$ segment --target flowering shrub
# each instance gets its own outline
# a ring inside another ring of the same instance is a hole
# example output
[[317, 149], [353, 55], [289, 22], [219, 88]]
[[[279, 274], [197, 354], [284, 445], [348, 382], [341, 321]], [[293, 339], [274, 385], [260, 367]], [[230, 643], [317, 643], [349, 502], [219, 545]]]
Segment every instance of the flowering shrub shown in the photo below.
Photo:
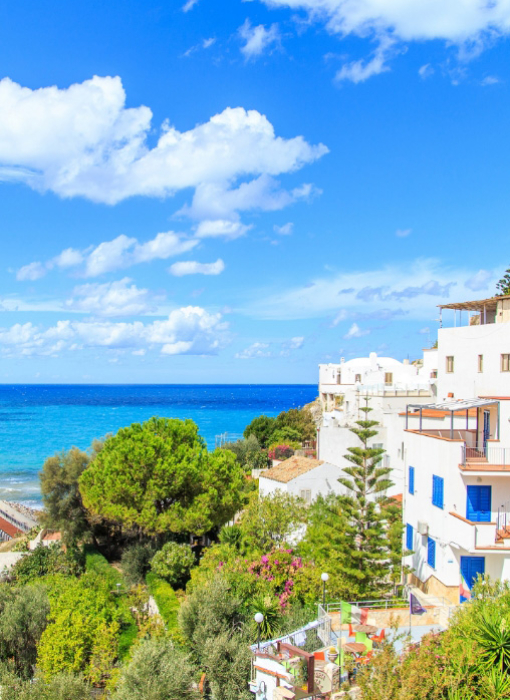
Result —
[[294, 453], [294, 449], [290, 445], [284, 444], [280, 444], [282, 445], [271, 446], [268, 453], [269, 460], [284, 460], [290, 458]]

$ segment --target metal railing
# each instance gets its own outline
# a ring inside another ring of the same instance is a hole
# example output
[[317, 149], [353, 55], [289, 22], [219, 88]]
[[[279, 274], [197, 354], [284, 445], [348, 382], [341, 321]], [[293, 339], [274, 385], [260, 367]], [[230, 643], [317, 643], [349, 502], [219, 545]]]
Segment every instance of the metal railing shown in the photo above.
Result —
[[479, 448], [473, 447], [467, 447], [465, 444], [463, 448], [462, 462], [465, 466], [468, 462], [475, 463], [480, 463], [494, 465], [510, 465], [510, 448], [501, 447], [489, 445], [486, 445]]
[[506, 531], [508, 526], [510, 526], [510, 501], [507, 501], [498, 507], [496, 523], [496, 531], [495, 535], [496, 543], [498, 540], [498, 533], [501, 531]]

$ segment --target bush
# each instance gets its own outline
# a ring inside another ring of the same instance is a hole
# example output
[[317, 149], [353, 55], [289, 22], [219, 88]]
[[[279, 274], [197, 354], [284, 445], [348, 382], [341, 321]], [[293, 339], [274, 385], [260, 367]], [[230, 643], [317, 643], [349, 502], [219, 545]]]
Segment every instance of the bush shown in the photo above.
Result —
[[294, 455], [294, 449], [290, 445], [284, 444], [274, 445], [269, 449], [268, 456], [270, 460], [285, 460]]
[[36, 678], [34, 682], [28, 680], [24, 681], [8, 670], [1, 670], [0, 675], [0, 681], [2, 689], [2, 700], [90, 700], [91, 689], [81, 676], [70, 674], [59, 674], [46, 683], [40, 678]]
[[125, 549], [121, 558], [121, 564], [123, 573], [126, 580], [129, 585], [135, 585], [143, 582], [147, 573], [150, 568], [150, 562], [155, 552], [153, 544], [144, 544], [136, 543]]
[[171, 585], [166, 581], [160, 578], [154, 572], [149, 572], [146, 577], [146, 582], [150, 593], [155, 600], [162, 618], [170, 631], [177, 628], [177, 619], [179, 607], [179, 601]]
[[189, 546], [185, 544], [180, 544], [173, 542], [168, 542], [154, 556], [151, 562], [151, 570], [158, 576], [167, 580], [172, 586], [177, 587], [183, 585], [189, 576], [189, 572], [195, 563], [195, 555]]
[[130, 663], [122, 670], [118, 687], [114, 696], [114, 700], [197, 700], [200, 696], [197, 690], [193, 689], [194, 670], [186, 654], [175, 648], [169, 640], [145, 640], [135, 649]]
[[72, 549], [65, 553], [60, 544], [57, 543], [47, 547], [40, 545], [31, 553], [23, 556], [11, 569], [10, 576], [15, 579], [17, 583], [24, 584], [32, 582], [38, 582], [41, 577], [50, 574], [60, 573], [66, 576], [77, 576], [83, 569], [83, 563], [80, 554], [77, 550]]

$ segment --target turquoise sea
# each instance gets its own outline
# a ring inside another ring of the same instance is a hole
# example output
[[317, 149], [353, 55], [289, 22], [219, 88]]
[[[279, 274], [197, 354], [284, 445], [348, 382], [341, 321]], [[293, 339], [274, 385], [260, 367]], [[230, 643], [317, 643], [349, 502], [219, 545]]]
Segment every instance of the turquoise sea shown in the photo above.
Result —
[[154, 415], [184, 419], [191, 418], [196, 422], [209, 447], [214, 448], [216, 435], [223, 433], [241, 434], [248, 423], [257, 415], [264, 414], [273, 416], [284, 410], [301, 406], [317, 397], [317, 385], [26, 385], [0, 385], [0, 499], [14, 500], [37, 507], [40, 503], [38, 473], [46, 457], [74, 445], [86, 450], [94, 438], [99, 438], [134, 422], [142, 422]]

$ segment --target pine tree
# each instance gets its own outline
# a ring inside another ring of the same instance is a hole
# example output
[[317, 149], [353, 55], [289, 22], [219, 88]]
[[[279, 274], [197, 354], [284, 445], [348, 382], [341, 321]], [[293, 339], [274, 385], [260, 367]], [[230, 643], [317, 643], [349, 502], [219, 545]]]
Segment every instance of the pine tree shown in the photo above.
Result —
[[347, 520], [347, 533], [350, 537], [350, 547], [349, 556], [345, 560], [345, 573], [361, 597], [384, 593], [391, 587], [390, 574], [391, 547], [388, 535], [389, 521], [387, 509], [389, 503], [384, 492], [394, 484], [389, 478], [390, 468], [381, 466], [384, 449], [369, 447], [369, 441], [377, 435], [378, 431], [373, 429], [380, 424], [367, 416], [372, 411], [368, 406], [359, 409], [366, 415], [365, 419], [356, 422], [359, 427], [350, 429], [360, 440], [363, 446], [348, 448], [349, 454], [343, 456], [353, 465], [343, 469], [350, 478], [342, 477], [337, 480], [348, 490], [348, 494], [340, 498]]
[[502, 296], [510, 294], [510, 268], [505, 271], [505, 273], [496, 285], [496, 296]]

